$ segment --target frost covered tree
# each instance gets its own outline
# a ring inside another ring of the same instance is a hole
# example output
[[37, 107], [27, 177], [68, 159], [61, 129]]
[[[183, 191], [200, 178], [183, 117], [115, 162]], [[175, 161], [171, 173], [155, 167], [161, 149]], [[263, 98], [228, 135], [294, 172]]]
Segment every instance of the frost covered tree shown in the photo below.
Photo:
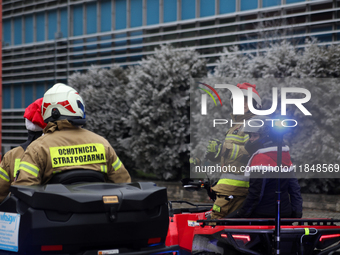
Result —
[[235, 46], [228, 48], [224, 48], [222, 53], [220, 59], [217, 60], [217, 65], [214, 70], [214, 76], [219, 77], [240, 78], [244, 78], [248, 77], [248, 69], [249, 59], [252, 58], [252, 55], [246, 54], [242, 51], [236, 46]]
[[201, 58], [198, 53], [193, 50], [186, 49], [177, 50], [167, 44], [156, 50], [154, 55], [148, 57], [142, 60], [139, 65], [130, 67], [130, 71], [128, 76], [129, 80], [127, 87], [127, 96], [130, 106], [129, 114], [126, 118], [126, 125], [130, 128], [129, 137], [121, 140], [126, 150], [130, 152], [132, 158], [136, 164], [137, 169], [156, 174], [166, 179], [171, 178], [181, 178], [181, 174], [188, 170], [189, 154], [189, 126], [190, 122], [189, 115], [189, 88], [191, 84], [195, 83], [195, 79], [206, 75], [207, 72], [205, 60]]
[[126, 98], [126, 85], [128, 81], [127, 75], [125, 70], [118, 66], [115, 65], [108, 69], [92, 66], [87, 72], [83, 73], [76, 72], [69, 77], [68, 84], [76, 89], [82, 97], [85, 103], [86, 117], [87, 121], [85, 129], [86, 128], [106, 138], [113, 147], [126, 167], [130, 170], [133, 166], [133, 162], [128, 158], [125, 150], [121, 145], [119, 140], [127, 136], [129, 130], [123, 120], [128, 114], [130, 108]]

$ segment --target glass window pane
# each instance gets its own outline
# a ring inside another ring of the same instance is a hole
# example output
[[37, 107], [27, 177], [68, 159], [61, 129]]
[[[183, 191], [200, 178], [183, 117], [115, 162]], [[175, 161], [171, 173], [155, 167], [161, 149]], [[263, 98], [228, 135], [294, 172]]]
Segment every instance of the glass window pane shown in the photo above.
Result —
[[25, 101], [24, 106], [25, 108], [33, 102], [33, 85], [31, 84], [25, 84], [24, 88], [25, 90]]
[[135, 27], [142, 26], [143, 16], [143, 1], [141, 0], [131, 0], [131, 27]]
[[281, 0], [262, 0], [262, 6], [265, 7], [269, 7], [274, 6], [281, 5]]
[[21, 84], [19, 85], [15, 85], [13, 86], [14, 96], [14, 108], [23, 108], [22, 103], [22, 88]]
[[14, 43], [15, 45], [22, 44], [22, 18], [20, 17], [18, 17], [14, 19]]
[[39, 98], [43, 97], [45, 93], [45, 87], [44, 82], [37, 82], [36, 87], [36, 97]]
[[11, 87], [8, 85], [3, 85], [3, 107], [4, 109], [8, 109], [11, 108]]
[[258, 2], [254, 0], [241, 0], [241, 11], [250, 10], [252, 9], [256, 9], [258, 6]]
[[82, 35], [83, 33], [83, 6], [81, 5], [75, 5], [73, 11], [73, 35], [75, 36]]
[[7, 45], [5, 44], [11, 45], [11, 21], [10, 19], [6, 19], [4, 20], [3, 21], [3, 37], [5, 45]]
[[60, 10], [60, 27], [61, 27], [60, 29], [62, 33], [63, 38], [64, 37], [67, 37], [68, 33], [68, 21], [67, 8], [65, 8]]
[[45, 17], [44, 12], [41, 12], [36, 15], [36, 41], [44, 41], [45, 39]]
[[235, 12], [236, 10], [236, 0], [222, 0], [224, 1], [220, 1], [220, 7], [219, 14], [230, 13]]
[[25, 43], [32, 43], [33, 41], [33, 15], [29, 15], [25, 16]]
[[302, 2], [306, 0], [286, 0], [286, 4], [294, 3], [298, 2]]
[[106, 1], [101, 1], [101, 13], [100, 17], [101, 21], [101, 32], [107, 31], [111, 31], [112, 16], [111, 13], [111, 0], [104, 0]]
[[48, 14], [48, 40], [54, 40], [55, 38], [55, 33], [58, 32], [57, 29], [57, 14], [55, 10], [53, 11], [49, 11]]
[[95, 2], [91, 3], [88, 3], [86, 7], [86, 18], [87, 34], [94, 33], [98, 32], [97, 31], [97, 3]]
[[176, 21], [177, 19], [177, 1], [169, 0], [164, 0], [164, 9], [163, 13], [164, 17], [164, 22], [169, 22]]
[[183, 20], [187, 19], [191, 19], [195, 18], [195, 0], [182, 0], [181, 11], [181, 19]]
[[211, 16], [213, 16], [215, 13], [215, 1], [207, 0], [200, 0], [200, 17]]
[[158, 24], [159, 22], [159, 0], [147, 0], [147, 25]]
[[115, 23], [116, 29], [125, 29], [127, 24], [126, 23], [126, 18], [127, 20], [126, 13], [127, 12], [126, 1], [124, 0], [116, 0], [115, 3]]

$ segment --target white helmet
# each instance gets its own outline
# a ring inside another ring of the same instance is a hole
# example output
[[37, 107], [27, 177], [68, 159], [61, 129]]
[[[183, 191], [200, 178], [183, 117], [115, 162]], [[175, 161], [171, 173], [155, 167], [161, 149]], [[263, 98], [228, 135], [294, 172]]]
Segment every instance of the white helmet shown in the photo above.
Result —
[[77, 125], [85, 125], [85, 106], [83, 101], [81, 97], [76, 90], [71, 87], [61, 83], [57, 83], [44, 94], [42, 106], [42, 115], [45, 123], [58, 120], [64, 119], [71, 120], [72, 124]]

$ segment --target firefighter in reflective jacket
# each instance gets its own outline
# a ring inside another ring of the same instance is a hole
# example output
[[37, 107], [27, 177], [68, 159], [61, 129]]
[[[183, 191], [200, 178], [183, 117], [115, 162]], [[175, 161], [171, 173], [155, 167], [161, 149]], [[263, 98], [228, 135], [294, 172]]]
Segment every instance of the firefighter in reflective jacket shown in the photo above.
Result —
[[45, 184], [51, 179], [53, 175], [62, 171], [78, 169], [85, 169], [97, 171], [104, 173], [108, 182], [122, 183], [131, 182], [130, 175], [109, 143], [106, 139], [96, 134], [81, 127], [85, 124], [85, 107], [82, 99], [76, 90], [64, 84], [57, 83], [45, 93], [42, 108], [42, 116], [47, 125], [44, 130], [44, 135], [28, 146], [22, 159], [19, 167], [20, 173], [17, 180], [12, 184], [25, 185]]
[[[242, 166], [246, 166], [249, 158], [249, 153], [245, 150], [244, 145], [250, 137], [242, 131], [243, 129], [244, 121], [248, 120], [254, 116], [249, 110], [247, 100], [245, 98], [244, 103], [244, 115], [236, 115], [231, 114], [234, 125], [227, 131], [224, 143], [217, 140], [209, 141], [207, 157], [210, 161], [217, 162], [220, 160], [222, 169], [226, 169], [222, 173], [218, 182], [212, 189], [216, 194], [216, 199], [214, 203], [212, 212], [211, 219], [215, 219], [222, 218], [237, 209], [244, 201], [248, 192], [249, 182], [249, 178], [240, 170]], [[256, 90], [256, 86], [248, 83], [237, 84], [237, 86], [242, 91], [246, 98], [248, 92], [248, 88], [251, 88], [252, 92], [253, 104], [256, 109], [260, 109], [262, 106], [260, 96]], [[227, 172], [228, 169], [233, 170]]]
[[[277, 160], [278, 154], [278, 136], [272, 124], [267, 122], [264, 116], [252, 118], [251, 125], [245, 125], [243, 131], [251, 136], [245, 146], [245, 148], [251, 156], [247, 166], [246, 175], [250, 176], [249, 188], [247, 197], [241, 207], [226, 217], [231, 218], [263, 218], [274, 217], [277, 213], [277, 201], [278, 183], [280, 184], [279, 188], [280, 194], [280, 211], [281, 217], [292, 218], [302, 218], [302, 208], [303, 200], [300, 191], [300, 187], [295, 176], [293, 164], [292, 164], [288, 146], [282, 146], [281, 164], [280, 168], [277, 168], [278, 164]], [[283, 171], [277, 171], [277, 169], [283, 169]], [[280, 182], [277, 181], [280, 177]]]
[[12, 149], [5, 154], [0, 164], [0, 203], [5, 199], [9, 192], [9, 188], [11, 184], [15, 179], [17, 172], [19, 169], [20, 161], [28, 145], [42, 135], [42, 131], [46, 124], [43, 120], [41, 114], [41, 106], [43, 98], [40, 98], [28, 106], [25, 110], [24, 116], [25, 120], [26, 129], [28, 130], [28, 138], [26, 142], [17, 147]]

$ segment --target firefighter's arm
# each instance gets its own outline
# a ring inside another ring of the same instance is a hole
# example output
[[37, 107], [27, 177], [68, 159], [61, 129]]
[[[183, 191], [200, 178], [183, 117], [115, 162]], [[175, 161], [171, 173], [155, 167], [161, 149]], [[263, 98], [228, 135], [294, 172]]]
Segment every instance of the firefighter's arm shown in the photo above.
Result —
[[6, 156], [6, 154], [5, 154], [0, 164], [0, 202], [1, 202], [5, 199], [9, 192], [9, 188], [11, 183], [10, 172], [10, 166]]
[[41, 184], [42, 176], [44, 172], [45, 168], [44, 161], [40, 156], [34, 149], [35, 148], [31, 147], [27, 149], [20, 162], [19, 171], [19, 173], [17, 173], [17, 179], [11, 184], [16, 185], [37, 185]]
[[130, 175], [126, 169], [122, 162], [116, 154], [113, 148], [109, 148], [109, 158], [107, 168], [108, 166], [108, 172], [107, 170], [108, 178], [109, 180], [115, 183], [130, 183], [131, 179]]

